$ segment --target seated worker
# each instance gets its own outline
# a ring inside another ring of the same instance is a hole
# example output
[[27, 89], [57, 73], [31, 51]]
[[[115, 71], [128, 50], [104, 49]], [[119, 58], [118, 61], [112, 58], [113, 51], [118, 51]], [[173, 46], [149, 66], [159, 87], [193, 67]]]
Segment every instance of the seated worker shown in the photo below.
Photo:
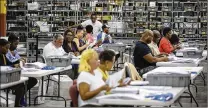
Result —
[[10, 34], [8, 38], [8, 40], [10, 43], [10, 47], [7, 54], [6, 55], [7, 59], [11, 62], [15, 64], [19, 64], [20, 61], [24, 62], [25, 64], [26, 60], [25, 59], [20, 57], [17, 51], [17, 47], [19, 43], [19, 37], [18, 37], [14, 34]]
[[153, 56], [151, 50], [148, 46], [152, 41], [153, 37], [153, 32], [150, 30], [145, 30], [142, 35], [142, 36], [139, 41], [136, 42], [135, 48], [133, 53], [134, 59], [133, 57], [135, 66], [136, 67], [140, 69], [143, 69], [149, 66], [156, 66], [156, 62], [168, 61], [168, 58], [166, 57], [160, 57], [162, 58], [155, 57]]
[[172, 34], [171, 39], [170, 37], [170, 42], [173, 46], [176, 45], [180, 44], [179, 38], [176, 34]]
[[90, 107], [98, 105], [97, 102], [96, 97], [100, 96], [105, 95], [104, 91], [109, 91], [110, 89], [111, 88], [107, 85], [105, 83], [102, 78], [102, 77], [95, 75], [94, 70], [99, 66], [99, 62], [98, 55], [96, 51], [92, 49], [86, 49], [81, 55], [79, 70], [80, 73], [77, 79], [77, 86], [79, 93], [78, 99], [78, 103], [79, 107], [83, 106], [88, 107]]
[[44, 57], [55, 56], [63, 56], [65, 53], [66, 55], [66, 53], [62, 47], [64, 39], [64, 37], [62, 35], [58, 34], [54, 36], [53, 41], [49, 43], [44, 47], [43, 51], [43, 55]]
[[81, 53], [90, 45], [88, 44], [84, 44], [86, 43], [82, 40], [83, 38], [84, 31], [82, 26], [78, 26], [76, 32], [76, 34], [73, 40], [76, 44], [81, 55]]
[[[0, 66], [9, 66], [17, 68], [19, 68], [19, 63], [15, 62], [9, 62], [11, 61], [7, 59], [6, 54], [7, 54], [10, 47], [10, 43], [6, 40], [4, 39], [0, 39]], [[15, 103], [14, 107], [22, 107], [21, 103], [20, 105], [21, 100], [25, 94], [25, 90], [24, 90], [25, 88], [24, 83], [16, 85], [10, 88], [16, 92], [14, 92], [15, 96]], [[30, 78], [29, 76], [29, 80], [27, 82], [27, 91], [33, 87], [37, 84], [37, 79], [33, 78]], [[11, 38], [10, 39], [11, 41]]]
[[109, 26], [107, 25], [103, 25], [102, 28], [103, 31], [98, 34], [97, 38], [97, 42], [101, 40], [102, 42], [102, 44], [108, 43], [112, 43], [112, 38], [109, 33]]
[[88, 41], [85, 43], [93, 43], [94, 42], [94, 38], [92, 34], [93, 30], [93, 26], [91, 25], [87, 25], [85, 28], [87, 33], [85, 37], [86, 37], [86, 41]]
[[167, 27], [166, 26], [163, 30], [163, 36], [160, 41], [159, 45], [159, 49], [161, 53], [163, 52], [168, 54], [173, 53], [176, 49], [180, 49], [180, 46], [178, 45], [174, 45], [174, 46], [170, 43], [169, 39], [170, 40], [173, 33], [172, 32], [171, 28]]
[[69, 29], [65, 31], [64, 34], [64, 41], [62, 46], [64, 50], [66, 53], [73, 52], [75, 56], [79, 56], [80, 55], [79, 52], [78, 48], [75, 42], [73, 41], [74, 37], [74, 32], [71, 30]]
[[[106, 83], [106, 81], [109, 77], [109, 76], [108, 72], [112, 69], [115, 61], [116, 53], [115, 55], [114, 51], [110, 50], [104, 50], [104, 51], [100, 53], [99, 58], [100, 62], [100, 66], [95, 70], [95, 75], [97, 75], [101, 77], [102, 77], [102, 78]], [[122, 78], [119, 83], [121, 84], [118, 86], [124, 86], [126, 85], [122, 83]]]
[[165, 53], [160, 53], [159, 49], [157, 45], [161, 37], [160, 32], [156, 30], [153, 30], [153, 35], [154, 33], [153, 38], [153, 39], [151, 43], [147, 45], [150, 47], [150, 48], [152, 52], [152, 55], [158, 57], [165, 56], [169, 55]]

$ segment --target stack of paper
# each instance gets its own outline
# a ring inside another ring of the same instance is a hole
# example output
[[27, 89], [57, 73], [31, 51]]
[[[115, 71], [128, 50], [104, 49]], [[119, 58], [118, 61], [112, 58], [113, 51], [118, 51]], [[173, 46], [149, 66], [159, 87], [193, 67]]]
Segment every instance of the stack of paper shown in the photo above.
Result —
[[125, 93], [134, 94], [139, 94], [139, 89], [138, 88], [134, 88], [122, 87], [118, 87], [116, 88], [111, 90], [112, 95], [113, 94], [118, 93], [124, 93], [127, 94]]
[[118, 93], [116, 94], [111, 94], [97, 97], [96, 99], [100, 100], [101, 99], [118, 99], [131, 100], [139, 100], [142, 98], [138, 95], [134, 94], [128, 94]]
[[149, 81], [131, 81], [130, 85], [134, 86], [138, 86], [147, 85], [149, 84]]
[[113, 87], [113, 88], [118, 86], [119, 84], [119, 82], [122, 78], [124, 73], [124, 69], [123, 69], [118, 72], [113, 73], [115, 74], [110, 75], [108, 79], [106, 80], [106, 84], [110, 85], [109, 86], [109, 87]]

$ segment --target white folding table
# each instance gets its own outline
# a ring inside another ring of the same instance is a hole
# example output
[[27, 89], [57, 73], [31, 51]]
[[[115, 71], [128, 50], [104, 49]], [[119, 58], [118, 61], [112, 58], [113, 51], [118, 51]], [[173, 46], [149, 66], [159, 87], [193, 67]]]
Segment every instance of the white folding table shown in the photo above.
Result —
[[[34, 106], [36, 102], [36, 99], [39, 97], [53, 97], [62, 98], [65, 102], [65, 108], [66, 106], [66, 102], [65, 98], [60, 96], [60, 73], [73, 69], [72, 68], [71, 64], [70, 66], [66, 67], [57, 67], [56, 69], [52, 70], [41, 70], [29, 72], [25, 71], [27, 72], [22, 72], [22, 76], [29, 77], [42, 78], [42, 84], [41, 91], [41, 95], [35, 97], [34, 102]], [[44, 76], [52, 75], [54, 74], [58, 74], [58, 96], [49, 96], [43, 95], [43, 91], [44, 92], [43, 90], [44, 86], [43, 88], [44, 83], [43, 85], [44, 81]], [[29, 99], [30, 99], [30, 95], [29, 94]], [[29, 101], [29, 106], [30, 104], [30, 100]]]
[[[164, 102], [162, 101], [153, 100], [145, 98], [145, 94], [143, 94], [146, 87], [147, 88], [146, 86], [145, 86], [130, 86], [133, 87], [138, 87], [140, 92], [139, 94], [134, 94], [137, 96], [142, 98], [138, 99], [116, 99], [118, 98], [112, 99], [107, 99], [109, 98], [105, 99], [106, 98], [102, 99], [98, 99], [98, 103], [102, 105], [124, 105], [141, 106], [167, 106], [165, 107], [172, 105], [183, 93], [186, 89], [186, 88], [182, 87], [178, 87], [176, 88], [177, 87], [172, 88], [174, 87], [165, 87], [163, 86], [164, 89], [158, 90], [159, 87], [162, 87], [160, 86], [151, 86], [152, 90], [149, 91], [152, 91], [154, 93], [163, 92], [168, 93], [172, 93], [173, 95], [173, 99]], [[154, 90], [155, 87], [157, 90]]]
[[[28, 81], [28, 77], [21, 77], [19, 81], [11, 82], [10, 83], [0, 84], [0, 90], [3, 90], [6, 89], [6, 107], [8, 107], [8, 93], [9, 93], [9, 89], [11, 87], [19, 84], [18, 84], [25, 83], [26, 81]], [[25, 87], [27, 89], [27, 84], [25, 84]], [[25, 93], [25, 96], [26, 96], [26, 93]], [[25, 99], [27, 99], [26, 97]], [[26, 91], [25, 91], [26, 92]]]
[[[194, 84], [193, 82], [195, 78], [203, 72], [203, 67], [159, 67], [155, 69], [144, 74], [143, 77], [145, 79], [146, 79], [148, 74], [160, 72], [160, 73], [163, 72], [165, 73], [166, 72], [176, 71], [181, 72], [190, 72], [191, 74], [191, 83], [188, 87], [188, 90], [190, 94], [191, 98], [193, 98], [193, 99], [198, 107], [198, 104], [193, 96], [193, 95], [190, 89], [190, 85], [196, 86], [195, 87], [196, 89], [196, 93], [197, 91], [197, 86], [195, 85]], [[204, 78], [201, 76], [204, 82], [205, 85], [205, 78]]]
[[181, 63], [173, 61], [163, 62], [158, 62], [157, 61], [156, 66], [163, 67], [197, 67], [201, 61], [201, 59], [187, 58], [180, 58], [186, 60], [187, 59], [191, 59], [195, 62], [185, 63], [179, 62]]

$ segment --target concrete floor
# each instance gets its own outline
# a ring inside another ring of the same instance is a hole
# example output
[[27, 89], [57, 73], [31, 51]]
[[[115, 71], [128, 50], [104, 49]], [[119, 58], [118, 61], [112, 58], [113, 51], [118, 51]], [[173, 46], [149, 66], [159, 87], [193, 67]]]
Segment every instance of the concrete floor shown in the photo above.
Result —
[[[203, 84], [203, 82], [200, 76], [198, 76], [195, 81], [196, 86], [197, 84], [198, 90], [198, 91], [196, 95], [196, 99], [199, 104], [199, 107], [207, 107], [207, 83], [205, 87]], [[64, 107], [64, 102], [62, 101], [46, 100], [44, 104], [38, 105], [34, 107]], [[191, 98], [182, 98], [184, 99], [180, 99], [181, 104], [182, 102], [183, 107], [196, 107], [196, 105], [193, 101], [191, 104], [190, 99]], [[199, 65], [204, 67], [204, 71], [206, 78], [206, 84], [207, 82], [207, 77], [208, 69], [208, 65], [207, 61], [204, 61]], [[176, 103], [171, 106], [173, 107], [180, 107], [178, 103]], [[72, 101], [68, 100], [67, 103], [67, 107], [70, 107], [70, 102]]]

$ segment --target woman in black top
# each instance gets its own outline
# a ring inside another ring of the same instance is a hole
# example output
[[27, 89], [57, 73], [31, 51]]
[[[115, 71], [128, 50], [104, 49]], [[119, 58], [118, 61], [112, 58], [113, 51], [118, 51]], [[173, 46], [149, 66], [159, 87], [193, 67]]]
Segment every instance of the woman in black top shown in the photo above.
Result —
[[66, 53], [72, 52], [76, 55], [75, 56], [81, 55], [79, 53], [79, 51], [76, 44], [73, 40], [74, 38], [74, 34], [72, 30], [69, 29], [65, 31], [64, 35], [64, 39], [63, 46], [62, 46]]

